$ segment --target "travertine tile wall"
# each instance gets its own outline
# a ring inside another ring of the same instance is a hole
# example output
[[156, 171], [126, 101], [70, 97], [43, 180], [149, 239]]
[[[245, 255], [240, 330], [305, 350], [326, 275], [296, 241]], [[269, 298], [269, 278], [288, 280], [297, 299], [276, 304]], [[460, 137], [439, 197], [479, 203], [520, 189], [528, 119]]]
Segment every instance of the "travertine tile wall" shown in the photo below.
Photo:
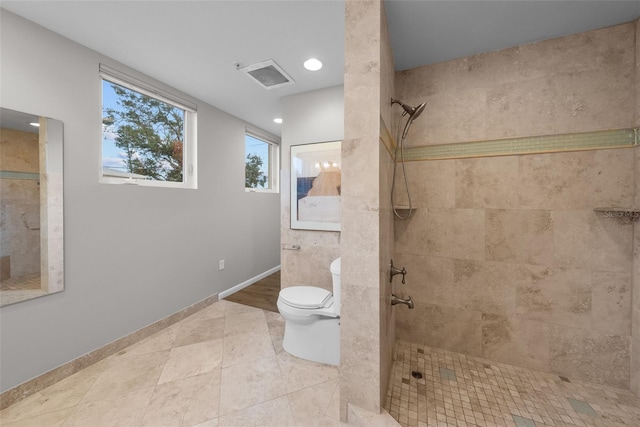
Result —
[[[631, 358], [631, 390], [640, 396], [640, 222], [636, 222], [634, 229], [634, 259], [633, 282], [632, 325]], [[636, 84], [635, 88], [636, 98], [636, 118], [635, 125], [640, 127], [640, 23], [640, 19], [635, 22], [636, 36], [636, 66], [635, 70]], [[635, 147], [635, 200], [634, 207], [640, 208], [640, 147]]]
[[[38, 179], [6, 179], [2, 178], [0, 182], [0, 192], [2, 196], [2, 202], [0, 207], [2, 211], [2, 228], [0, 232], [0, 246], [2, 248], [0, 256], [10, 256], [10, 276], [14, 277], [40, 272], [40, 208]], [[0, 129], [2, 157], [0, 161], [0, 170], [5, 171], [39, 174], [39, 149], [38, 134], [4, 128]]]
[[383, 4], [380, 0], [347, 0], [345, 7], [345, 135], [342, 150], [342, 221], [341, 244], [342, 269], [341, 354], [341, 417], [346, 420], [348, 403], [373, 412], [380, 412], [384, 400], [391, 367], [391, 353], [394, 339], [393, 314], [389, 301], [390, 293], [387, 268], [389, 259], [393, 251], [393, 224], [390, 209], [390, 179], [391, 161], [389, 153], [380, 141], [380, 118], [388, 119], [390, 115], [390, 99], [394, 83], [393, 60], [387, 33]]
[[[380, 370], [380, 402], [384, 403], [391, 374], [393, 349], [395, 345], [395, 315], [396, 309], [390, 304], [390, 296], [394, 289], [389, 280], [389, 263], [394, 255], [394, 221], [391, 206], [391, 181], [393, 166], [393, 159], [384, 143], [378, 142], [379, 151], [380, 179], [379, 187], [380, 191], [380, 226], [379, 230], [380, 240], [379, 266], [380, 296], [380, 356], [381, 361]], [[390, 100], [394, 94], [395, 78], [394, 60], [389, 37], [385, 11], [382, 3], [380, 44], [381, 48], [380, 107], [380, 117], [385, 126], [391, 126], [392, 110]], [[387, 132], [392, 130], [388, 127]]]
[[[414, 162], [407, 163], [408, 179], [417, 213], [409, 221], [395, 221], [395, 247], [398, 264], [408, 268], [406, 292], [414, 297], [416, 309], [397, 311], [397, 338], [522, 366], [556, 372], [572, 377], [623, 387], [630, 385], [634, 227], [595, 213], [592, 208], [603, 206], [632, 206], [635, 196], [634, 149], [627, 148], [560, 153]], [[635, 85], [635, 22], [613, 27], [400, 72], [396, 76], [397, 95], [410, 104], [427, 101], [427, 110], [414, 124], [406, 144], [411, 146], [634, 127], [636, 106]]]
[[[640, 396], [640, 221], [634, 224], [634, 256], [632, 302], [632, 327], [631, 350], [631, 390], [635, 393]], [[640, 147], [635, 147], [635, 188], [636, 194], [634, 207], [640, 209]]]

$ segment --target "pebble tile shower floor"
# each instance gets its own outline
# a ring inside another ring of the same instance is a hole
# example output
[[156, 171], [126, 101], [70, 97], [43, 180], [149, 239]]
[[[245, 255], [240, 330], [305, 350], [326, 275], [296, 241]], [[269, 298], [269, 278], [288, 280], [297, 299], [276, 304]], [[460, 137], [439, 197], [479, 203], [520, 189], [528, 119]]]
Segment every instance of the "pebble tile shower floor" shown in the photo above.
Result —
[[[394, 362], [385, 408], [402, 426], [421, 427], [477, 426], [482, 427], [505, 426], [513, 427], [578, 426], [593, 426], [640, 427], [640, 399], [628, 390], [592, 384], [552, 374], [495, 362], [479, 358], [398, 340], [396, 344], [396, 358]], [[415, 378], [411, 372], [420, 372], [423, 378]]]

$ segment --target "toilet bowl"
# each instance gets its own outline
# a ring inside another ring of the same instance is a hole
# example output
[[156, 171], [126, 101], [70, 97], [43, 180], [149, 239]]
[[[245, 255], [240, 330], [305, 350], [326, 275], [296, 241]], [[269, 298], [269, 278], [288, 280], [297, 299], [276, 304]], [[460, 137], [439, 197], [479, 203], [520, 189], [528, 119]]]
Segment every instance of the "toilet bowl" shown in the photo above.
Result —
[[285, 330], [283, 342], [283, 347], [288, 353], [300, 358], [326, 364], [339, 365], [340, 353], [340, 258], [336, 258], [330, 265], [333, 283], [333, 292], [315, 286], [296, 286], [285, 288], [280, 291], [277, 303], [278, 309], [285, 320]]

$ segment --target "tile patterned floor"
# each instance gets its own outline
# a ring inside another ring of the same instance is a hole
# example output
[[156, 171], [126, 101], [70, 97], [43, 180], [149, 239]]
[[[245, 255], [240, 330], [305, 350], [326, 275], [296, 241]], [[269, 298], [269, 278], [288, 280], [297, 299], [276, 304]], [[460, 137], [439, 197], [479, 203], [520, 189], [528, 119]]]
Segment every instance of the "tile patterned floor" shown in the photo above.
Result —
[[0, 425], [7, 427], [28, 427], [173, 426], [199, 427], [254, 426], [297, 426], [306, 427], [347, 425], [339, 422], [339, 368], [298, 359], [281, 350], [285, 323], [279, 314], [226, 301], [219, 301], [205, 309], [27, 398], [0, 412]]
[[[503, 426], [516, 427], [573, 426], [640, 427], [640, 399], [630, 391], [591, 384], [551, 374], [494, 362], [461, 354], [405, 342], [399, 340], [396, 344], [396, 360], [393, 366], [391, 382], [385, 408], [403, 426], [419, 427], [476, 426], [484, 427]], [[415, 378], [412, 372], [422, 373], [422, 378]]]

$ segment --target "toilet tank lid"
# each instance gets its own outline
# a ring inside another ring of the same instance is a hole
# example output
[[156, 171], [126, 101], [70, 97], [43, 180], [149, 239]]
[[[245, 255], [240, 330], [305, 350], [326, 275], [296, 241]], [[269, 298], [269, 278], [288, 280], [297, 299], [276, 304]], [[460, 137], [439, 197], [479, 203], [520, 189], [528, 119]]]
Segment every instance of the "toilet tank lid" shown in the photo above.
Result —
[[330, 264], [330, 270], [332, 274], [340, 275], [341, 273], [341, 259], [340, 257], [336, 259]]
[[293, 286], [281, 290], [279, 296], [285, 303], [293, 307], [300, 308], [319, 308], [324, 307], [327, 302], [331, 299], [332, 295], [330, 291], [322, 288], [310, 286]]

